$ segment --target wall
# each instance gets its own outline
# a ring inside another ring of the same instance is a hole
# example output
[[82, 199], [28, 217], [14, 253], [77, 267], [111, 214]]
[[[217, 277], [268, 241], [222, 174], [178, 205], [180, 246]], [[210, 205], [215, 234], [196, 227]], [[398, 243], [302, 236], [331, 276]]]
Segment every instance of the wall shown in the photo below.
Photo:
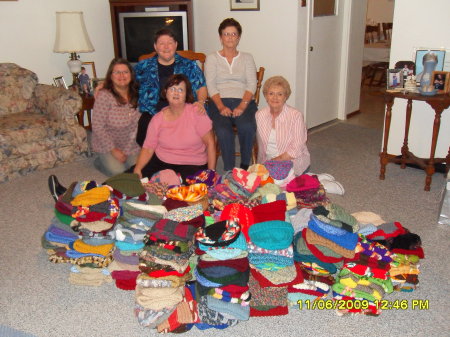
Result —
[[[398, 60], [414, 60], [414, 47], [427, 47], [431, 48], [442, 47], [450, 48], [450, 22], [447, 17], [450, 10], [450, 2], [446, 0], [436, 0], [426, 3], [426, 11], [423, 0], [396, 0], [395, 4], [392, 41], [390, 59], [391, 69]], [[425, 102], [415, 102], [413, 106], [410, 132], [409, 137], [409, 147], [418, 157], [428, 157], [430, 152], [431, 140], [434, 116], [434, 112]], [[406, 104], [406, 100], [396, 99], [394, 103], [392, 120], [390, 130], [390, 136], [388, 144], [388, 152], [392, 154], [399, 154], [403, 142]], [[443, 111], [439, 137], [436, 152], [436, 157], [445, 157], [449, 151], [450, 139], [450, 109]], [[446, 58], [450, 57], [448, 52]]]
[[367, 14], [366, 19], [372, 21], [376, 23], [385, 22], [393, 22], [393, 17], [394, 7], [396, 4], [395, 0], [368, 0], [367, 7]]
[[96, 52], [79, 54], [82, 61], [94, 61], [98, 78], [106, 73], [107, 67], [114, 54], [112, 40], [111, 24], [108, 0], [20, 0], [16, 2], [0, 2], [0, 62], [12, 62], [35, 72], [41, 83], [53, 83], [53, 77], [62, 75], [69, 85], [73, 80], [66, 63], [69, 58], [69, 54], [53, 53], [56, 24], [56, 11], [83, 11], [87, 31]]
[[[194, 0], [194, 6], [195, 40], [196, 50], [208, 54], [220, 49], [221, 47], [217, 30], [221, 21], [228, 17], [232, 17], [239, 21], [243, 28], [243, 33], [238, 49], [252, 53], [257, 67], [262, 66], [266, 68], [264, 79], [277, 75], [282, 75], [290, 82], [293, 92], [288, 103], [294, 105], [296, 101], [298, 79], [296, 75], [297, 59], [297, 13], [300, 1], [285, 0], [269, 1], [260, 1], [260, 11], [230, 11], [230, 2], [223, 0]], [[260, 106], [265, 106], [267, 102], [262, 98], [260, 102]]]

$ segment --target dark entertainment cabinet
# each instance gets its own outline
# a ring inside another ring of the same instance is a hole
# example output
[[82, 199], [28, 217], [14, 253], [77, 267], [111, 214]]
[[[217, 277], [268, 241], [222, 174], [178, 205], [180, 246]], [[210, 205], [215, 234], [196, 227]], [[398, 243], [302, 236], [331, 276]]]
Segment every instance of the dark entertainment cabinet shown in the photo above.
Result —
[[190, 50], [194, 49], [193, 13], [192, 0], [178, 0], [180, 1], [169, 0], [109, 0], [111, 17], [115, 57], [121, 57], [120, 52], [119, 22], [119, 13], [126, 12], [144, 12], [146, 7], [169, 7], [170, 11], [185, 11], [187, 14], [188, 40], [188, 45]]

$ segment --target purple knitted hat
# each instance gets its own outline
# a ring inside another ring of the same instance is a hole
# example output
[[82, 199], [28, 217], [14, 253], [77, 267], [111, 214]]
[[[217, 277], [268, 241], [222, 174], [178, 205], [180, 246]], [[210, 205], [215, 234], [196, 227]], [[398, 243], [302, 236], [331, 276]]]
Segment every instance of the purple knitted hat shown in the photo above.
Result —
[[293, 166], [293, 162], [289, 160], [282, 161], [280, 160], [269, 160], [263, 163], [263, 165], [268, 169], [270, 175], [273, 179], [280, 180], [284, 179], [288, 176], [289, 172]]

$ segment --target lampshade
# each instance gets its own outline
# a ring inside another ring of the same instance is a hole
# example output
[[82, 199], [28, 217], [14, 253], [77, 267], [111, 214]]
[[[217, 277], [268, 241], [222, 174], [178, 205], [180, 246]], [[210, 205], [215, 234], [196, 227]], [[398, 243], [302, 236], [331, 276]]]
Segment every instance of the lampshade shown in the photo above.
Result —
[[85, 25], [83, 17], [83, 12], [56, 12], [56, 37], [53, 51], [59, 53], [74, 53], [93, 52], [94, 48], [89, 38]]

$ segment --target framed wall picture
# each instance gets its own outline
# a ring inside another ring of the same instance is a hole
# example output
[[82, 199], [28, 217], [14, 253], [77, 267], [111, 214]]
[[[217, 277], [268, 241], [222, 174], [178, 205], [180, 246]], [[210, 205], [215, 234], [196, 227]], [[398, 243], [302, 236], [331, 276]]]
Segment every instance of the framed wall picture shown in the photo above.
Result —
[[387, 79], [386, 81], [388, 90], [394, 90], [403, 88], [403, 73], [402, 69], [388, 69], [387, 72]]
[[63, 77], [61, 76], [53, 78], [54, 82], [56, 87], [61, 87], [67, 89], [68, 89], [68, 88]]
[[243, 11], [248, 10], [259, 11], [260, 9], [260, 0], [230, 0], [230, 10], [233, 11]]
[[417, 82], [420, 82], [424, 66], [423, 65], [423, 56], [430, 52], [436, 54], [438, 60], [437, 64], [435, 68], [436, 71], [443, 71], [444, 64], [445, 60], [446, 50], [443, 48], [415, 48], [414, 56], [415, 64], [415, 70], [416, 78]]
[[432, 78], [431, 82], [432, 82], [434, 87], [437, 91], [438, 94], [441, 94], [449, 92], [450, 74], [449, 72], [439, 71], [434, 71], [432, 74]]

